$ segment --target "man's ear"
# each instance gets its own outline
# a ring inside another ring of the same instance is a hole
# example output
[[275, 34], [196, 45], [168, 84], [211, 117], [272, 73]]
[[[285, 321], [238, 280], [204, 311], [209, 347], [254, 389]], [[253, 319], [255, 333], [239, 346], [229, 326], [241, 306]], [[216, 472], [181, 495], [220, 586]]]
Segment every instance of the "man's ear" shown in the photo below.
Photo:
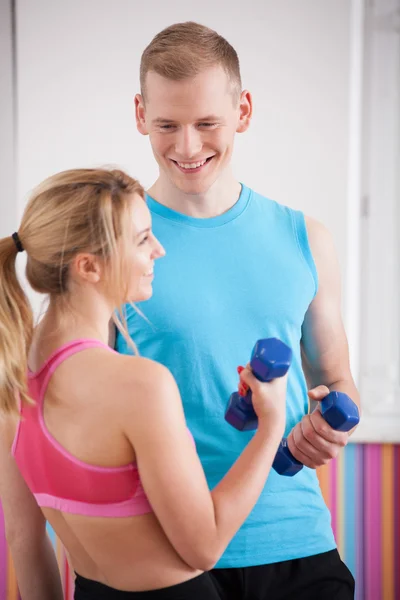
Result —
[[102, 274], [102, 269], [99, 261], [97, 257], [92, 254], [88, 253], [79, 253], [74, 259], [71, 265], [73, 273], [76, 279], [80, 279], [85, 281], [89, 283], [97, 283], [100, 281]]
[[143, 135], [148, 135], [148, 130], [146, 125], [145, 114], [145, 109], [144, 100], [141, 94], [136, 94], [134, 101], [135, 103], [135, 111], [136, 123], [138, 131]]
[[249, 91], [245, 90], [241, 92], [239, 106], [240, 112], [239, 121], [235, 132], [241, 133], [245, 132], [249, 128], [252, 116], [253, 110], [252, 97]]

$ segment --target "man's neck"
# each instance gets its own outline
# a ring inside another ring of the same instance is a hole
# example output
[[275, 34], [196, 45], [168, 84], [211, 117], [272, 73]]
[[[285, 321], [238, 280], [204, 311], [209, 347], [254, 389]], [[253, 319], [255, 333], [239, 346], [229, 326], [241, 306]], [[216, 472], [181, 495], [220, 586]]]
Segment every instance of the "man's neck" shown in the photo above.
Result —
[[234, 179], [233, 175], [230, 173], [220, 177], [204, 194], [188, 194], [180, 190], [173, 185], [171, 181], [161, 175], [148, 191], [149, 196], [161, 204], [185, 215], [197, 218], [209, 218], [221, 215], [229, 210], [237, 201], [240, 195], [241, 189], [241, 184]]

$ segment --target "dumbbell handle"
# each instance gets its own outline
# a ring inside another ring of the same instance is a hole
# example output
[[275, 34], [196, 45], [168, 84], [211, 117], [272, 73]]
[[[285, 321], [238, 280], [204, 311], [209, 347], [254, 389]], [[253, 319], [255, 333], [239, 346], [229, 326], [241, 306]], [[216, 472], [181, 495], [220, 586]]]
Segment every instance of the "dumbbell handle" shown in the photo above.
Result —
[[[253, 349], [250, 361], [250, 366], [254, 375], [259, 381], [266, 382], [279, 377], [284, 376], [289, 368], [292, 358], [292, 350], [285, 344], [276, 338], [270, 338], [258, 340]], [[258, 419], [252, 405], [252, 393], [249, 389], [244, 397], [237, 392], [231, 394], [225, 414], [225, 420], [238, 430], [245, 431], [256, 430], [258, 423]]]
[[[263, 378], [257, 371], [258, 370], [252, 368], [252, 373], [256, 379], [262, 382], [265, 382], [272, 381], [275, 377], [272, 376], [267, 378]], [[242, 397], [244, 402], [250, 406], [252, 406], [252, 391], [251, 389], [247, 389], [246, 394]]]
[[[326, 422], [335, 430], [345, 432], [350, 430], [358, 424], [359, 420], [359, 413], [357, 405], [351, 399], [348, 395], [342, 392], [331, 391], [320, 403], [321, 413]], [[291, 453], [288, 446], [286, 437], [281, 442], [273, 464], [273, 467], [278, 474], [286, 476], [293, 476], [303, 468], [303, 464], [296, 459]]]

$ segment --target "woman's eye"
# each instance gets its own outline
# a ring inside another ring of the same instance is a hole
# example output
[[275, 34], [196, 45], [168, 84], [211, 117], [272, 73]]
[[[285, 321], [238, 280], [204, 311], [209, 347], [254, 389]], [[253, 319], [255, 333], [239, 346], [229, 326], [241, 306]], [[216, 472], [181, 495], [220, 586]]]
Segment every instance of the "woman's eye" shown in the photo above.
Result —
[[148, 234], [147, 236], [146, 236], [143, 238], [142, 239], [139, 243], [139, 245], [143, 245], [149, 238]]

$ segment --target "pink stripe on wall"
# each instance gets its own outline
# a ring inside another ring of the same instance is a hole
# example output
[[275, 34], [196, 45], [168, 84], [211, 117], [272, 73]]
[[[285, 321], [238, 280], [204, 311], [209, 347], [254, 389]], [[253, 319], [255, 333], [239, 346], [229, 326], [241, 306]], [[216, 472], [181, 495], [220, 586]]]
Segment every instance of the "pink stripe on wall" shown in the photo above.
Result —
[[381, 580], [382, 575], [381, 564], [381, 541], [382, 537], [381, 518], [380, 461], [381, 463], [381, 449], [379, 445], [369, 445], [366, 449], [365, 474], [365, 488], [368, 492], [365, 496], [365, 543], [368, 550], [365, 557], [365, 600], [383, 600]]
[[395, 584], [395, 600], [400, 599], [400, 445], [394, 447], [394, 519], [394, 529], [395, 551], [394, 562]]
[[354, 497], [355, 510], [356, 518], [354, 526], [355, 544], [355, 560], [356, 566], [354, 575], [356, 582], [356, 586], [357, 600], [362, 600], [364, 596], [364, 568], [365, 530], [364, 526], [365, 518], [364, 513], [365, 505], [364, 507], [365, 472], [364, 447], [360, 446], [356, 448], [356, 460], [355, 485], [356, 485]]

